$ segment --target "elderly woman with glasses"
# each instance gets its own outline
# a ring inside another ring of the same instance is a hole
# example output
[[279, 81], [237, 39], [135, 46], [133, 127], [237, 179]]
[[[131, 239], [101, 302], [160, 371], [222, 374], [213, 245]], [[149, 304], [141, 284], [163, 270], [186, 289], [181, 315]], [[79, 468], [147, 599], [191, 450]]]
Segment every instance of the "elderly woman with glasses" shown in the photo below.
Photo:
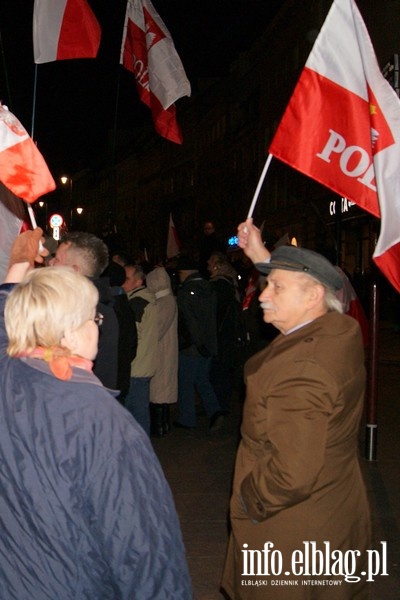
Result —
[[186, 600], [192, 593], [178, 520], [170, 491], [147, 437], [135, 421], [93, 374], [91, 368], [97, 351], [99, 315], [95, 313], [99, 293], [88, 279], [67, 268], [49, 267], [32, 269], [35, 260], [42, 261], [38, 248], [41, 232], [38, 228], [20, 235], [13, 248], [5, 284], [0, 287], [0, 516], [2, 528], [0, 543], [0, 597], [15, 600], [25, 598], [40, 600], [51, 598], [142, 599], [172, 598]]

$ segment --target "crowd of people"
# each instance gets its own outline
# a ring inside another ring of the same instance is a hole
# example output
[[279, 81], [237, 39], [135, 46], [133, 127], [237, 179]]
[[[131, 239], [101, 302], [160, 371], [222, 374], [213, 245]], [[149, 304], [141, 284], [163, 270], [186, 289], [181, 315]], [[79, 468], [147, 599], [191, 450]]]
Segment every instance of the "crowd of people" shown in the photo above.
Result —
[[[359, 550], [354, 573], [363, 572], [370, 542], [370, 514], [357, 456], [357, 433], [363, 406], [365, 375], [361, 329], [355, 320], [343, 314], [343, 276], [324, 256], [308, 250], [285, 245], [270, 252], [250, 219], [238, 227], [239, 243], [244, 259], [238, 269], [217, 239], [212, 221], [204, 224], [204, 238], [197, 257], [182, 252], [172, 267], [135, 262], [122, 248], [112, 253], [103, 240], [90, 233], [72, 232], [63, 237], [51, 258], [39, 243], [42, 230], [27, 231], [14, 242], [5, 284], [0, 287], [0, 360], [2, 411], [0, 445], [2, 459], [0, 512], [3, 524], [0, 596], [18, 600], [75, 597], [90, 598], [191, 599], [192, 593], [179, 524], [169, 487], [152, 449], [151, 436], [164, 437], [172, 428], [195, 429], [200, 401], [212, 434], [220, 430], [231, 409], [233, 387], [244, 371], [246, 396], [230, 506], [231, 531], [222, 583], [225, 593], [233, 600], [265, 598], [265, 588], [243, 587], [243, 547], [262, 554], [267, 540], [279, 549], [288, 570], [290, 557], [308, 540], [320, 548], [328, 541], [337, 551]], [[368, 598], [364, 578], [329, 590], [331, 599]], [[307, 587], [299, 588], [294, 598], [316, 598]], [[287, 598], [285, 587], [275, 589], [274, 598]], [[169, 406], [177, 404], [177, 418], [171, 423]], [[269, 575], [259, 574], [268, 583]]]
[[[174, 427], [191, 429], [196, 427], [197, 403], [201, 401], [212, 432], [221, 428], [225, 416], [229, 414], [234, 382], [239, 380], [246, 347], [250, 347], [250, 334], [245, 331], [242, 310], [243, 278], [233, 266], [216, 235], [213, 223], [208, 221], [204, 226], [204, 234], [196, 258], [183, 252], [170, 268], [134, 259], [123, 249], [110, 249], [103, 239], [87, 232], [72, 232], [65, 235], [47, 263], [51, 266], [68, 266], [90, 279], [99, 292], [98, 312], [103, 316], [97, 356], [94, 362], [94, 372], [106, 388], [118, 391], [118, 399], [134, 417], [148, 436], [164, 436]], [[173, 403], [178, 405], [178, 418], [171, 424], [170, 407]]]

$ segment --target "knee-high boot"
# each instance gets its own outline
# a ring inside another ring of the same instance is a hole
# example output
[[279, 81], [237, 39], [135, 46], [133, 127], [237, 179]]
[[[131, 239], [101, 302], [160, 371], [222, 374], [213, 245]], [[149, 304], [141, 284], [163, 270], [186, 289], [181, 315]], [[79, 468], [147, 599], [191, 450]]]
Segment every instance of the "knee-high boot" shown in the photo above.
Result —
[[162, 407], [162, 426], [164, 434], [168, 433], [169, 432], [171, 428], [170, 419], [170, 405], [165, 403], [161, 405]]
[[161, 437], [164, 435], [163, 416], [163, 405], [154, 403], [150, 403], [151, 425], [151, 434], [157, 437]]

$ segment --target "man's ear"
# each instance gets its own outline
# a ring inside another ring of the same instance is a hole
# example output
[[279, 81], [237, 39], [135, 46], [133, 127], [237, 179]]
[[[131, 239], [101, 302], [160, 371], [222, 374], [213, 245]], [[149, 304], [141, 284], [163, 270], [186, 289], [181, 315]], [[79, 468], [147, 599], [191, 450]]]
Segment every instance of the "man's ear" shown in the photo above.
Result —
[[314, 308], [320, 304], [323, 300], [325, 291], [324, 287], [322, 284], [316, 283], [315, 285], [311, 285], [309, 288], [308, 292], [308, 300], [309, 306], [310, 308]]
[[70, 328], [68, 328], [64, 333], [64, 335], [61, 340], [61, 345], [71, 351], [72, 355], [77, 347], [78, 340], [77, 337], [77, 331]]

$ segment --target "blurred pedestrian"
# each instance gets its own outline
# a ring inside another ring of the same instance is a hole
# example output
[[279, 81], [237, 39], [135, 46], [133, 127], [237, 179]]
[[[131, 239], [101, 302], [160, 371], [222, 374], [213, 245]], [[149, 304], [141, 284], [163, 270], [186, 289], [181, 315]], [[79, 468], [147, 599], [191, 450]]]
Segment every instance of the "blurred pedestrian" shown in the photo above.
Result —
[[217, 355], [212, 358], [210, 378], [221, 409], [225, 413], [229, 413], [231, 409], [231, 401], [235, 379], [242, 361], [240, 355], [244, 348], [245, 340], [239, 289], [236, 271], [224, 254], [220, 252], [213, 252], [208, 261], [208, 267], [210, 275], [210, 282], [215, 293], [216, 299]]
[[211, 360], [217, 353], [216, 312], [216, 299], [210, 283], [201, 276], [195, 263], [190, 257], [183, 256], [178, 259], [177, 269], [181, 284], [177, 295], [178, 315], [179, 364], [178, 369], [178, 420], [173, 424], [177, 427], [190, 429], [196, 427], [196, 414], [195, 391], [200, 395], [209, 423], [210, 430], [218, 430], [222, 424], [222, 411], [210, 380]]

